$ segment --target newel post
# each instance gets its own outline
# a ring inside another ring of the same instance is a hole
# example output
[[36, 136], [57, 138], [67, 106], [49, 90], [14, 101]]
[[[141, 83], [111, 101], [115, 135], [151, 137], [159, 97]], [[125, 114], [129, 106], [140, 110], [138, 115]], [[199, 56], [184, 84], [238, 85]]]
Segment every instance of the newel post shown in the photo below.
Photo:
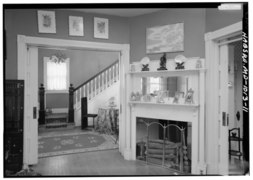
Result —
[[69, 123], [73, 123], [74, 121], [74, 100], [73, 102], [74, 94], [74, 89], [73, 84], [70, 84], [69, 91], [69, 114], [68, 112], [69, 119]]
[[39, 88], [39, 100], [40, 104], [39, 115], [39, 125], [44, 124], [45, 124], [45, 101], [44, 103], [45, 98], [44, 100], [45, 94], [45, 89], [42, 83], [41, 86]]

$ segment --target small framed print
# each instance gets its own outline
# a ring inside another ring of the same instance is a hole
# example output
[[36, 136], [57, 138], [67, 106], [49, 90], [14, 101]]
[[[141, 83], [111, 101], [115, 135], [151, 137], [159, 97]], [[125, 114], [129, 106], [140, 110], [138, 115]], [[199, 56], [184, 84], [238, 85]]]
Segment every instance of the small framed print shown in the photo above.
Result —
[[94, 17], [94, 37], [97, 38], [108, 39], [109, 37], [109, 23], [108, 19], [102, 18]]
[[83, 17], [71, 16], [69, 16], [69, 35], [74, 36], [84, 36], [83, 21]]
[[188, 104], [193, 104], [193, 95], [194, 91], [191, 89], [189, 89], [186, 94], [185, 97], [185, 103]]
[[181, 102], [181, 100], [184, 96], [184, 92], [176, 91], [175, 94], [173, 101], [173, 103], [177, 103]]
[[38, 13], [38, 27], [39, 33], [56, 33], [56, 27], [55, 12], [53, 11], [49, 11], [39, 10]]

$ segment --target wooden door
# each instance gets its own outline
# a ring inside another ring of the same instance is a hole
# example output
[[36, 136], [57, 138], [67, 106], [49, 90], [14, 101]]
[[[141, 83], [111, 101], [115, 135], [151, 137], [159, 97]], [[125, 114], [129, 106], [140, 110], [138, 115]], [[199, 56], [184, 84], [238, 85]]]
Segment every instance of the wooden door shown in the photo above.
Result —
[[17, 171], [21, 170], [23, 163], [23, 116], [24, 94], [24, 81], [22, 80], [5, 80], [5, 84], [4, 99], [5, 97], [4, 106], [4, 143], [5, 171], [5, 175], [8, 176], [7, 171], [17, 172]]
[[28, 165], [33, 164], [37, 164], [38, 160], [38, 48], [36, 47], [30, 47], [29, 46], [26, 60], [25, 79], [25, 102], [24, 119], [25, 117], [24, 126], [24, 168], [27, 168]]
[[228, 84], [229, 80], [228, 73], [229, 52], [229, 48], [228, 44], [224, 44], [226, 45], [221, 45], [219, 48], [219, 100], [219, 117], [218, 130], [219, 128], [218, 135], [219, 139], [218, 144], [219, 151], [218, 152], [219, 173], [220, 174], [224, 175], [228, 175], [228, 168], [229, 163], [228, 154], [228, 137], [229, 117], [229, 113], [228, 115], [229, 110], [228, 106], [229, 98], [228, 100], [229, 95], [228, 88]]

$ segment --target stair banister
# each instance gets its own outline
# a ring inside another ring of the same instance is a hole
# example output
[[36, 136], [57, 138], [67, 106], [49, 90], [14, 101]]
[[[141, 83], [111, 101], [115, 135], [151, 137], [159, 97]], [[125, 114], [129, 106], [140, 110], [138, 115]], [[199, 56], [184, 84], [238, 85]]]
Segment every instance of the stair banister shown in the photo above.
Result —
[[71, 123], [75, 122], [74, 121], [74, 101], [73, 103], [74, 97], [74, 89], [73, 84], [70, 84], [69, 91], [69, 114], [68, 112], [69, 117], [68, 121]]
[[83, 97], [87, 97], [88, 100], [91, 100], [93, 98], [108, 87], [109, 87], [115, 82], [117, 82], [119, 75], [118, 66], [119, 68], [119, 63], [120, 62], [116, 61], [115, 62], [92, 77], [80, 85], [76, 88], [74, 88], [74, 90], [73, 94], [75, 102], [74, 107], [77, 108], [81, 106], [81, 98]]

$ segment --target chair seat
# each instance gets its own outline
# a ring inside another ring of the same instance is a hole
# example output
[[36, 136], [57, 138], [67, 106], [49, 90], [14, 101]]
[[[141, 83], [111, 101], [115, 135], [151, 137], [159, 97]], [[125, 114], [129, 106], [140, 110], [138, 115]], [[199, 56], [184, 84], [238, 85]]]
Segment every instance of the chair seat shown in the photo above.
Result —
[[97, 114], [85, 114], [87, 115], [83, 115], [83, 117], [90, 117], [94, 118], [97, 117]]

